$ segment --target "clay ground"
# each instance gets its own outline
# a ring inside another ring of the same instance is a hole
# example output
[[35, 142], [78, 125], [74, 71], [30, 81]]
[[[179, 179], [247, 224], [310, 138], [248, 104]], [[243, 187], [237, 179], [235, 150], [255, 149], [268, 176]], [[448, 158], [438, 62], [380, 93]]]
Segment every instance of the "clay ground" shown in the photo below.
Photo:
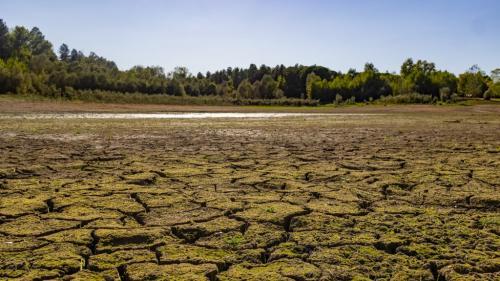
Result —
[[0, 280], [334, 280], [500, 280], [500, 106], [449, 107], [421, 107], [391, 107], [388, 115], [316, 117], [292, 117], [273, 119], [137, 120], [29, 120], [0, 118]]

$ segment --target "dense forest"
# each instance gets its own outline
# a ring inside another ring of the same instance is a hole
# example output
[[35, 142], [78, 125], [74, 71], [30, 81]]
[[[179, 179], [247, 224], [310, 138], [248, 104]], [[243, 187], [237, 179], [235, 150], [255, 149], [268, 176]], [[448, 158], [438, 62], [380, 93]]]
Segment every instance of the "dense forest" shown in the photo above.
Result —
[[135, 66], [128, 70], [120, 70], [115, 63], [92, 52], [87, 55], [64, 44], [59, 47], [56, 54], [52, 44], [46, 40], [42, 32], [36, 26], [30, 30], [21, 26], [10, 28], [0, 18], [0, 94], [37, 95], [48, 97], [73, 99], [86, 95], [122, 97], [131, 94], [144, 96], [161, 95], [176, 96], [190, 100], [196, 100], [192, 97], [217, 98], [238, 102], [255, 100], [261, 102], [266, 100], [293, 101], [303, 104], [359, 102], [371, 101], [379, 99], [421, 102], [447, 101], [462, 97], [489, 98], [500, 97], [500, 69], [496, 69], [488, 75], [477, 66], [473, 66], [458, 77], [452, 73], [437, 69], [434, 63], [424, 60], [407, 59], [402, 65], [399, 73], [379, 72], [373, 64], [367, 63], [362, 71], [352, 69], [345, 73], [332, 70], [326, 67], [314, 65], [310, 66], [297, 65], [291, 66], [278, 65], [273, 67], [252, 64], [247, 68], [232, 68], [193, 75], [185, 67], [178, 67], [168, 74], [159, 66]]

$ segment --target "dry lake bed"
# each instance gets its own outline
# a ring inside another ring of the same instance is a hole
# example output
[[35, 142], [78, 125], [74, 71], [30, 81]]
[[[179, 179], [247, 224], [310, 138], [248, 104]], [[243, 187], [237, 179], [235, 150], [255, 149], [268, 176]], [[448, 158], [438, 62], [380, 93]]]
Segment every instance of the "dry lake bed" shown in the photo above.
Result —
[[286, 114], [282, 116], [230, 116], [185, 118], [103, 114], [91, 113], [2, 113], [0, 117], [0, 280], [276, 280], [419, 280], [423, 281], [482, 280], [500, 280], [500, 106], [440, 107], [368, 111], [354, 110], [355, 114]]

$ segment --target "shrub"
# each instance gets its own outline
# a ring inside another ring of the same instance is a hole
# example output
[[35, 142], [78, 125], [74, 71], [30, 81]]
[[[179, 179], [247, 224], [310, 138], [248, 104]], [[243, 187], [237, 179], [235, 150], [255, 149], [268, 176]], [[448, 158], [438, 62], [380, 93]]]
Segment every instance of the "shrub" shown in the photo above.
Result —
[[295, 99], [291, 98], [269, 99], [241, 99], [229, 97], [224, 97], [212, 95], [208, 96], [177, 96], [161, 94], [126, 93], [109, 91], [91, 90], [76, 90], [71, 87], [64, 87], [64, 89], [55, 92], [49, 97], [54, 98], [60, 98], [68, 100], [76, 100], [88, 102], [111, 103], [126, 103], [149, 104], [161, 104], [184, 105], [256, 105], [279, 106], [317, 106], [320, 102], [317, 100]]
[[414, 103], [419, 104], [429, 104], [435, 102], [431, 95], [424, 95], [416, 93], [411, 93], [409, 94], [398, 95], [392, 96], [382, 96], [379, 100], [380, 103], [391, 104], [410, 104]]
[[356, 101], [355, 96], [351, 96], [350, 98], [345, 101], [345, 104], [355, 104]]
[[340, 94], [336, 94], [335, 99], [335, 104], [338, 104], [342, 103], [343, 99], [341, 95]]
[[451, 91], [449, 87], [442, 87], [444, 88], [440, 88], [439, 92], [441, 101], [445, 101], [449, 100], [451, 95]]
[[490, 89], [488, 89], [483, 95], [483, 99], [486, 100], [490, 100], [494, 94], [492, 90]]

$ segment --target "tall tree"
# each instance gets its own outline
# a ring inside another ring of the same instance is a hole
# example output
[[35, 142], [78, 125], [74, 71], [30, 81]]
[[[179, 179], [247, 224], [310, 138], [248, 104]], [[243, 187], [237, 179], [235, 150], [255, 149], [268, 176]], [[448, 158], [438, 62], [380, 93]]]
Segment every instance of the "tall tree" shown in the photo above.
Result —
[[308, 100], [313, 98], [313, 88], [315, 83], [321, 80], [321, 78], [313, 72], [312, 72], [308, 74], [306, 80], [306, 92]]
[[284, 92], [286, 93], [287, 97], [296, 98], [304, 98], [305, 92], [305, 84], [302, 83], [301, 74], [301, 66], [297, 65], [290, 67], [286, 68], [284, 72], [284, 78], [286, 82], [283, 88]]
[[375, 67], [373, 63], [371, 63], [367, 62], [364, 67], [364, 72], [368, 72], [370, 71], [374, 73], [378, 73], [379, 72], [377, 68]]
[[8, 27], [5, 22], [1, 19], [0, 20], [0, 59], [7, 59], [10, 55], [10, 44], [9, 31]]
[[174, 71], [170, 73], [169, 74], [170, 77], [177, 80], [182, 81], [186, 80], [187, 78], [191, 76], [190, 72], [189, 72], [188, 68], [180, 66], [176, 67], [175, 67]]
[[414, 63], [412, 58], [407, 58], [403, 63], [401, 67], [400, 74], [404, 77], [409, 75], [413, 70]]
[[64, 43], [60, 46], [59, 51], [59, 57], [61, 61], [67, 61], [69, 57], [70, 52], [69, 48], [67, 44]]
[[249, 79], [251, 83], [253, 83], [257, 80], [258, 76], [258, 69], [256, 65], [251, 63], [248, 69], [248, 79]]
[[244, 79], [239, 85], [237, 90], [239, 97], [247, 99], [249, 99], [253, 97], [252, 85], [249, 81], [248, 79]]
[[48, 41], [45, 38], [43, 34], [38, 27], [33, 27], [30, 32], [29, 46], [31, 50], [33, 55], [44, 55], [48, 57], [53, 60], [56, 58], [54, 53], [52, 49], [52, 44]]
[[456, 93], [457, 91], [457, 78], [454, 74], [447, 71], [437, 71], [430, 76], [431, 80], [434, 87], [434, 91], [437, 92], [441, 92], [441, 90], [449, 91], [451, 93]]
[[461, 96], [472, 97], [482, 97], [484, 93], [487, 89], [487, 85], [484, 76], [484, 74], [477, 65], [473, 65], [469, 70], [464, 73], [459, 75], [458, 84], [458, 91]]
[[415, 63], [410, 57], [402, 64], [400, 72], [403, 80], [403, 88], [405, 92], [416, 92], [422, 94], [437, 94], [434, 90], [430, 76], [435, 72], [435, 64], [424, 60], [419, 60]]
[[77, 50], [76, 49], [72, 49], [70, 55], [69, 59], [73, 62], [78, 60], [79, 58], [79, 54]]
[[494, 84], [495, 83], [500, 83], [500, 68], [498, 68], [491, 71], [491, 78]]
[[11, 43], [12, 51], [11, 56], [12, 56], [22, 61], [27, 62], [31, 58], [32, 52], [29, 45], [30, 39], [31, 38], [29, 30], [24, 27], [20, 26], [16, 26], [12, 31], [10, 35], [11, 37]]
[[270, 99], [277, 98], [278, 83], [273, 79], [271, 75], [267, 74], [265, 74], [261, 80], [261, 83], [259, 91], [260, 93], [260, 97], [264, 99]]
[[171, 95], [178, 96], [185, 96], [186, 94], [184, 87], [180, 81], [176, 79], [172, 79], [169, 84], [167, 89], [167, 93]]

